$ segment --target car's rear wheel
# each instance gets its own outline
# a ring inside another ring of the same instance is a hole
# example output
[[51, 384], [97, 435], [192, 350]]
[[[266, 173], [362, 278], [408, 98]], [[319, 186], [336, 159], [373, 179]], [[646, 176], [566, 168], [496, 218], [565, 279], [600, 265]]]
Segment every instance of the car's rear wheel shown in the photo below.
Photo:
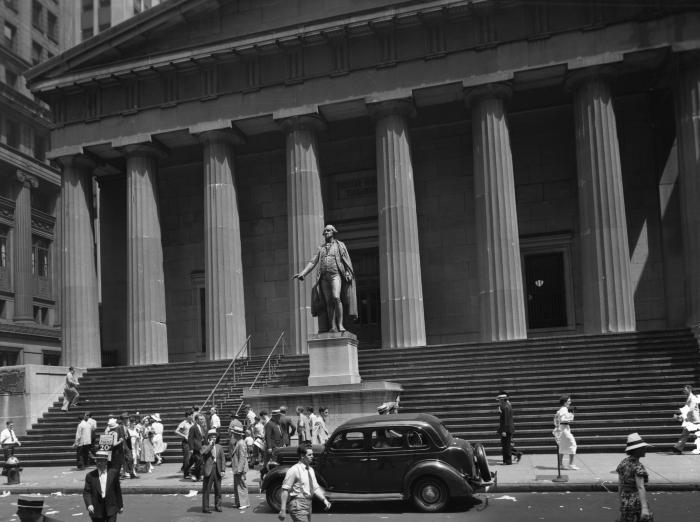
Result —
[[448, 490], [444, 482], [437, 478], [430, 476], [420, 478], [416, 481], [412, 490], [412, 499], [415, 506], [420, 510], [426, 512], [436, 512], [444, 509], [449, 501], [449, 495]]
[[487, 457], [485, 449], [481, 443], [474, 444], [474, 449], [475, 461], [476, 467], [483, 481], [491, 481], [491, 475]]
[[280, 512], [281, 505], [282, 481], [277, 481], [272, 484], [266, 489], [266, 500], [271, 509], [276, 513]]

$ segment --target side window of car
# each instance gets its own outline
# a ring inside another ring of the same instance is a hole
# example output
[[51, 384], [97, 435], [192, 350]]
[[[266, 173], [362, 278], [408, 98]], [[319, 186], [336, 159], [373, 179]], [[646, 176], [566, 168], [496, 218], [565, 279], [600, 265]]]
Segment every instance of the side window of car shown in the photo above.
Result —
[[371, 447], [374, 449], [392, 449], [390, 448], [398, 449], [403, 447], [404, 435], [402, 430], [394, 429], [377, 429], [372, 432]]
[[409, 430], [406, 436], [407, 446], [410, 448], [424, 448], [428, 447], [428, 440], [426, 435], [417, 430]]
[[361, 431], [346, 431], [337, 434], [331, 442], [330, 446], [333, 451], [359, 450], [364, 448], [364, 433]]

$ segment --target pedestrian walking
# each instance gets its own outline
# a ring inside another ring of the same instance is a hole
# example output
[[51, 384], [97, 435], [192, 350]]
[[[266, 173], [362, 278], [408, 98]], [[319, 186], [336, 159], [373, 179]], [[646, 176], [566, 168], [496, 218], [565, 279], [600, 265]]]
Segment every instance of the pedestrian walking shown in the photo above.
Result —
[[[571, 432], [570, 424], [574, 421], [574, 413], [571, 407], [571, 397], [565, 394], [560, 397], [560, 407], [554, 415], [554, 427], [553, 434], [558, 446], [558, 462], [562, 469], [569, 469], [576, 470], [581, 469], [574, 464], [575, 455], [577, 450], [576, 440]], [[569, 455], [569, 465], [565, 466], [562, 461], [564, 455]]]
[[507, 393], [503, 391], [499, 391], [497, 398], [499, 405], [499, 426], [498, 431], [501, 441], [502, 456], [504, 465], [511, 465], [514, 456], [517, 463], [519, 462], [523, 454], [514, 447], [512, 439], [515, 432], [514, 418], [511, 404]]
[[184, 414], [184, 418], [175, 430], [176, 435], [181, 438], [182, 460], [183, 464], [181, 470], [183, 473], [183, 478], [187, 480], [189, 473], [189, 465], [191, 452], [188, 440], [189, 432], [193, 424], [192, 413], [192, 409], [187, 409]]
[[237, 426], [233, 428], [232, 437], [235, 441], [233, 446], [231, 466], [232, 466], [234, 481], [233, 480], [234, 490], [234, 505], [242, 511], [250, 507], [246, 477], [247, 471], [249, 466], [247, 446], [244, 437], [244, 430]]
[[300, 406], [297, 406], [296, 411], [298, 417], [297, 420], [297, 424], [298, 446], [306, 442], [310, 443], [311, 439], [312, 427], [308, 416], [304, 407]]
[[685, 445], [690, 437], [695, 436], [696, 449], [691, 453], [700, 454], [699, 438], [700, 436], [700, 412], [699, 408], [700, 398], [695, 394], [692, 386], [688, 384], [683, 386], [683, 391], [686, 396], [686, 401], [683, 407], [680, 408], [679, 413], [674, 415], [674, 419], [682, 421], [682, 434], [678, 441], [672, 448], [673, 453], [678, 455], [682, 454]]
[[97, 451], [95, 457], [97, 469], [86, 474], [83, 494], [83, 498], [92, 522], [116, 522], [118, 514], [124, 512], [124, 507], [118, 469], [106, 467], [109, 456], [107, 451]]
[[75, 368], [71, 366], [67, 374], [66, 375], [64, 387], [64, 398], [62, 407], [62, 411], [68, 411], [69, 408], [77, 406], [80, 395], [77, 389], [79, 385], [78, 379], [75, 376]]
[[323, 502], [326, 510], [330, 510], [331, 504], [325, 496], [317, 481], [314, 470], [311, 466], [313, 462], [313, 450], [310, 445], [304, 444], [297, 447], [298, 462], [287, 470], [283, 481], [281, 497], [281, 507], [278, 517], [282, 522], [285, 518], [288, 511], [293, 522], [310, 522], [312, 511], [312, 500], [315, 495]]
[[89, 454], [92, 443], [92, 424], [88, 421], [90, 413], [86, 412], [82, 417], [76, 429], [75, 441], [73, 445], [76, 449], [76, 466], [78, 470], [83, 470], [89, 463]]
[[189, 446], [191, 451], [191, 456], [189, 466], [189, 472], [191, 475], [192, 481], [196, 481], [200, 480], [202, 471], [201, 469], [202, 457], [201, 452], [202, 446], [205, 442], [207, 434], [205, 427], [206, 422], [203, 415], [197, 413], [194, 418], [195, 419], [195, 423], [190, 429], [188, 437]]
[[17, 502], [11, 504], [17, 507], [17, 516], [20, 522], [62, 522], [58, 519], [44, 515], [43, 514], [43, 509], [50, 507], [44, 505], [44, 497], [32, 495], [19, 495]]
[[207, 444], [203, 446], [200, 450], [202, 461], [203, 478], [202, 495], [202, 513], [211, 513], [209, 506], [209, 499], [212, 488], [214, 491], [214, 499], [215, 509], [218, 513], [222, 511], [221, 502], [221, 480], [225, 473], [225, 458], [222, 446], [218, 444], [219, 439], [217, 430], [214, 427], [207, 432]]
[[645, 486], [648, 481], [648, 474], [639, 459], [646, 455], [646, 448], [649, 446], [636, 431], [627, 437], [626, 452], [627, 456], [618, 466], [616, 470], [619, 478], [618, 492], [620, 503], [620, 517], [617, 522], [637, 522], [654, 521], [648, 505]]
[[155, 413], [151, 415], [152, 420], [151, 427], [153, 434], [152, 442], [155, 455], [155, 465], [159, 465], [162, 464], [162, 453], [166, 451], [168, 445], [163, 440], [164, 427], [159, 413]]

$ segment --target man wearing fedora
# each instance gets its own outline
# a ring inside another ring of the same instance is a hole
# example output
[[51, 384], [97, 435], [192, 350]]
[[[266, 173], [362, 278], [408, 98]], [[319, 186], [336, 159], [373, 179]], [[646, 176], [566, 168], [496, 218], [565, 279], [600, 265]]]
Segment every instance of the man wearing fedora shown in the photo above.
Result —
[[189, 472], [191, 475], [192, 481], [199, 481], [201, 477], [201, 467], [202, 459], [201, 450], [206, 438], [205, 420], [203, 415], [199, 414], [195, 414], [194, 417], [195, 423], [190, 429], [188, 435], [188, 444], [191, 452], [191, 456], [188, 470], [185, 470], [185, 476]]
[[58, 519], [42, 515], [43, 508], [49, 506], [44, 506], [44, 497], [31, 495], [19, 495], [18, 501], [11, 504], [17, 507], [17, 516], [21, 522], [62, 522]]
[[502, 456], [504, 465], [511, 465], [513, 456], [515, 456], [516, 462], [519, 462], [522, 456], [522, 452], [518, 451], [514, 446], [512, 440], [515, 431], [512, 407], [507, 393], [503, 391], [499, 391], [497, 398], [499, 402], [499, 426], [498, 430], [501, 440]]
[[86, 474], [83, 495], [83, 499], [91, 519], [95, 522], [116, 522], [118, 513], [122, 513], [124, 509], [118, 469], [107, 467], [108, 451], [98, 451], [95, 456], [97, 469]]
[[215, 510], [221, 513], [221, 479], [225, 473], [225, 458], [222, 446], [218, 442], [219, 438], [216, 428], [211, 428], [207, 434], [207, 444], [202, 447], [200, 451], [203, 460], [202, 465], [203, 473], [202, 502], [202, 513], [212, 513], [209, 504], [209, 499], [210, 493], [213, 487], [214, 493]]
[[248, 467], [248, 453], [247, 446], [244, 439], [244, 432], [242, 427], [234, 426], [231, 433], [234, 440], [232, 452], [231, 461], [234, 479], [234, 500], [235, 506], [242, 510], [246, 509], [250, 506], [246, 478], [246, 474]]

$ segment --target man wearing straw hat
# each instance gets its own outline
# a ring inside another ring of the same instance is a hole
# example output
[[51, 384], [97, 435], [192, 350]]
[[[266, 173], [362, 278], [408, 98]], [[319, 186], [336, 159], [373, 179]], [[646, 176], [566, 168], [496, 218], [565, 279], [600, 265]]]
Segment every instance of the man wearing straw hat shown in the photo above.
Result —
[[619, 478], [619, 486], [618, 491], [620, 502], [620, 515], [619, 522], [653, 521], [653, 517], [649, 510], [646, 495], [645, 485], [648, 481], [648, 474], [639, 459], [646, 455], [646, 448], [650, 447], [636, 431], [628, 436], [625, 451], [628, 455], [618, 466], [616, 470]]
[[216, 428], [211, 428], [207, 434], [207, 444], [202, 447], [200, 451], [203, 461], [202, 465], [203, 473], [202, 502], [202, 513], [211, 513], [209, 502], [210, 493], [213, 487], [214, 493], [215, 510], [221, 513], [221, 479], [225, 473], [225, 458], [223, 448], [218, 442], [218, 434]]
[[16, 501], [10, 504], [17, 507], [17, 516], [21, 522], [61, 522], [60, 520], [52, 517], [45, 516], [42, 512], [44, 507], [50, 507], [44, 505], [44, 497], [32, 495], [19, 495], [17, 503]]
[[118, 513], [122, 513], [124, 509], [118, 469], [107, 467], [108, 453], [104, 451], [97, 451], [95, 457], [97, 469], [86, 474], [83, 495], [83, 499], [90, 516], [93, 522], [116, 522]]
[[242, 427], [234, 426], [231, 433], [234, 440], [231, 462], [234, 479], [234, 504], [241, 510], [247, 509], [250, 505], [246, 480], [246, 474], [248, 467], [248, 460], [247, 447], [244, 438], [244, 432]]

